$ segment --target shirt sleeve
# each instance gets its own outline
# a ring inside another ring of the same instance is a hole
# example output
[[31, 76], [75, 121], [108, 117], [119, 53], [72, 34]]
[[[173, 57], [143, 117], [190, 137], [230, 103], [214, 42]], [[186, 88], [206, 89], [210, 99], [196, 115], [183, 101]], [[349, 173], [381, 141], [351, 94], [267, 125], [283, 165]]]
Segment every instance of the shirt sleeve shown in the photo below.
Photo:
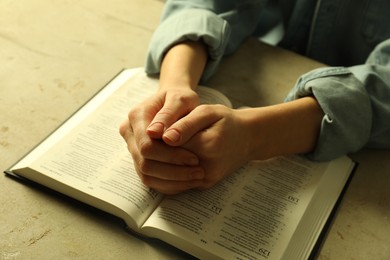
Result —
[[346, 68], [342, 67], [332, 67], [316, 69], [302, 76], [288, 95], [286, 101], [312, 95], [316, 98], [324, 112], [320, 133], [316, 149], [306, 156], [314, 160], [330, 160], [342, 155], [357, 151], [364, 147], [389, 149], [390, 145], [390, 39], [378, 45], [369, 56], [365, 64]]
[[220, 61], [225, 54], [229, 54], [236, 50], [243, 40], [253, 33], [257, 26], [260, 11], [265, 4], [266, 0], [254, 0], [250, 1], [234, 0], [171, 0], [166, 2], [161, 22], [154, 33], [149, 46], [145, 69], [147, 74], [159, 74], [162, 60], [166, 52], [173, 46], [178, 43], [188, 40], [195, 41], [202, 40], [208, 48], [208, 61], [202, 77], [202, 81], [207, 80], [215, 71]]

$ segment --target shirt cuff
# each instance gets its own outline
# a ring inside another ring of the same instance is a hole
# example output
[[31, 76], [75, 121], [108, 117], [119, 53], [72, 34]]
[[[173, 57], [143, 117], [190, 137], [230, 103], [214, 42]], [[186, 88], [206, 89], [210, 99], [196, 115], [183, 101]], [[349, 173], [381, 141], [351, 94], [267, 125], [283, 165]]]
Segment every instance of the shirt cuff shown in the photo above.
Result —
[[162, 22], [153, 35], [149, 47], [145, 69], [147, 74], [159, 74], [162, 60], [167, 51], [173, 46], [179, 43], [187, 40], [196, 41], [202, 40], [208, 47], [208, 60], [201, 80], [204, 81], [208, 79], [215, 71], [224, 53], [230, 33], [229, 27], [226, 21], [219, 17], [214, 13], [206, 10], [194, 9], [182, 10], [176, 14], [169, 17]]
[[324, 68], [317, 69], [302, 76], [287, 96], [286, 101], [290, 101], [296, 99], [307, 96], [314, 96], [324, 112], [319, 136], [315, 150], [306, 156], [313, 160], [324, 161], [333, 159], [350, 152], [354, 152], [362, 148], [369, 139], [372, 119], [370, 100], [362, 84], [351, 72], [348, 68], [338, 67]]

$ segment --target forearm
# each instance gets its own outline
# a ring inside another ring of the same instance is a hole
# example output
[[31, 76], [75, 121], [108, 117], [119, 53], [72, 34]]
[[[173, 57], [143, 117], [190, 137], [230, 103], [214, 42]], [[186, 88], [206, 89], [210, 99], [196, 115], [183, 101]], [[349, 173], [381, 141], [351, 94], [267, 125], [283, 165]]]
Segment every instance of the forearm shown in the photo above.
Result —
[[365, 64], [349, 67], [328, 67], [316, 69], [301, 76], [287, 97], [286, 101], [299, 99], [305, 96], [315, 96], [325, 114], [321, 126], [321, 130], [315, 150], [308, 154], [309, 158], [321, 161], [330, 160], [349, 153], [358, 151], [364, 147], [387, 149], [390, 148], [390, 108], [389, 104], [390, 96], [390, 53], [390, 39], [378, 45], [370, 55]]
[[161, 66], [160, 81], [160, 89], [165, 90], [174, 87], [190, 87], [191, 89], [195, 89], [199, 82], [207, 61], [207, 51], [205, 45], [200, 41], [195, 42], [191, 41], [187, 41], [172, 47], [167, 53], [164, 58]]
[[250, 109], [244, 112], [242, 117], [247, 127], [248, 131], [246, 136], [249, 137], [248, 146], [249, 159], [267, 159], [275, 156], [306, 153], [313, 151], [315, 148], [320, 130], [322, 119], [324, 114], [314, 97], [306, 97], [297, 100], [272, 106]]
[[208, 57], [207, 64], [202, 75], [202, 81], [206, 80], [215, 73], [223, 56], [234, 52], [248, 36], [252, 35], [254, 30], [257, 26], [259, 14], [264, 7], [265, 0], [251, 1], [239, 1], [233, 0], [217, 1], [196, 0], [197, 1], [168, 1], [164, 9], [165, 10], [161, 24], [157, 27], [150, 42], [145, 67], [146, 73], [150, 75], [157, 75], [161, 73], [161, 65], [164, 58], [170, 48], [178, 43], [186, 41], [202, 41], [207, 47]]

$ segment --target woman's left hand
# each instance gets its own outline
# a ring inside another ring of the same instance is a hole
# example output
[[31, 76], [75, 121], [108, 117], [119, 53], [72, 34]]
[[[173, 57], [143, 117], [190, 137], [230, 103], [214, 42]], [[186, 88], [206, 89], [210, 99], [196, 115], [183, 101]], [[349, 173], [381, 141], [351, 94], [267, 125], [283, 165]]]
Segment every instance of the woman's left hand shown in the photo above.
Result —
[[231, 109], [222, 105], [202, 105], [197, 107], [189, 114], [176, 122], [166, 130], [163, 136], [164, 142], [172, 146], [180, 146], [192, 152], [197, 155], [200, 161], [200, 166], [205, 170], [205, 177], [200, 189], [209, 188], [231, 173], [245, 163], [250, 160], [251, 140], [249, 129], [245, 121], [244, 111]]

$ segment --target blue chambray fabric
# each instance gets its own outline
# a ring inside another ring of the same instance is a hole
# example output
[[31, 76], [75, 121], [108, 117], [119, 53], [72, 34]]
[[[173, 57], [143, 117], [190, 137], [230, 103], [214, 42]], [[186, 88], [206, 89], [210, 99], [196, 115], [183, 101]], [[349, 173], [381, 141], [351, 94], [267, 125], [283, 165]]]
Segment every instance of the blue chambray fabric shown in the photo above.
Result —
[[287, 101], [313, 94], [317, 99], [325, 113], [316, 150], [308, 156], [314, 160], [328, 160], [350, 152], [357, 151], [363, 147], [390, 148], [390, 39], [390, 0], [320, 0], [316, 1], [310, 0], [216, 0], [173, 0], [167, 1], [160, 25], [155, 32], [151, 41], [146, 62], [146, 73], [158, 75], [164, 54], [176, 43], [186, 40], [202, 40], [209, 48], [209, 59], [201, 81], [207, 80], [216, 70], [223, 56], [233, 53], [248, 36], [256, 36], [275, 24], [275, 18], [284, 22], [285, 34], [279, 45], [325, 63], [333, 67], [315, 70], [302, 76], [286, 98]]

